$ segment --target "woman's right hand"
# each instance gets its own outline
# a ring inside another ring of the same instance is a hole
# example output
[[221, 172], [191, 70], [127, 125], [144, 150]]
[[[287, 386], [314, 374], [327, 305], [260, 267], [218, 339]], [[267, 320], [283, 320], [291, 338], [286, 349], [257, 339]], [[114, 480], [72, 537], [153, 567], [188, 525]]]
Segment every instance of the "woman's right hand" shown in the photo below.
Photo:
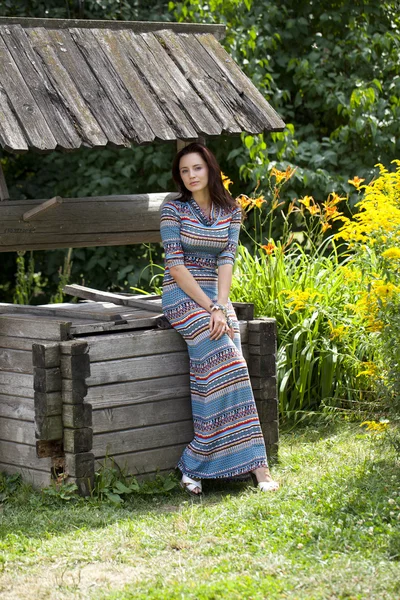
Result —
[[229, 328], [226, 322], [225, 316], [222, 310], [212, 310], [210, 317], [210, 322], [209, 326], [210, 332], [210, 340], [217, 340], [221, 338], [224, 333], [229, 333]]

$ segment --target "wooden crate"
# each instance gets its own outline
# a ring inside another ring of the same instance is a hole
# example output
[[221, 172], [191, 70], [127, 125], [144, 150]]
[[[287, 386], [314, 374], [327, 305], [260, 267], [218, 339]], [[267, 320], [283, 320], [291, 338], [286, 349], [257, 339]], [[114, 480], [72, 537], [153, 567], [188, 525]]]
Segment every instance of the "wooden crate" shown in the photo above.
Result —
[[[89, 302], [36, 307], [0, 305], [0, 470], [11, 473], [17, 472], [37, 487], [47, 486], [53, 477], [63, 472], [76, 482], [81, 494], [90, 494], [95, 470], [108, 456], [126, 472], [142, 477], [173, 470], [183, 449], [193, 436], [189, 383], [189, 363], [185, 341], [172, 329], [157, 329], [155, 315], [105, 302]], [[262, 427], [269, 455], [276, 453], [278, 440], [278, 423], [276, 377], [276, 328], [274, 319], [253, 320], [251, 306], [237, 304], [244, 354], [247, 360]]]

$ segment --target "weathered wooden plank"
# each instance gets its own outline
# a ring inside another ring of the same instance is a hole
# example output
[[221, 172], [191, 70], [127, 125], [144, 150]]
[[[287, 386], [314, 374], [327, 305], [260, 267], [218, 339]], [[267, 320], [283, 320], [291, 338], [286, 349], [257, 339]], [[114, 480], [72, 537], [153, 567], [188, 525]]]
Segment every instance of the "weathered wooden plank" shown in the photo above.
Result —
[[282, 131], [286, 125], [283, 121], [273, 108], [272, 108], [248, 77], [247, 78], [235, 62], [211, 34], [204, 34], [195, 36], [200, 43], [212, 57], [225, 77], [238, 92], [242, 100], [242, 114], [246, 116], [250, 125], [246, 130], [250, 133], [260, 133], [260, 131]]
[[161, 448], [136, 452], [129, 452], [113, 457], [113, 461], [123, 470], [129, 474], [134, 475], [153, 473], [156, 471], [171, 471], [175, 469], [181, 455], [187, 443], [185, 442]]
[[19, 473], [22, 477], [23, 481], [31, 485], [35, 488], [39, 489], [50, 486], [51, 481], [51, 474], [50, 469], [42, 471], [40, 470], [29, 468], [20, 465], [8, 464], [4, 462], [0, 462], [0, 471], [5, 473], [12, 474]]
[[71, 118], [76, 122], [75, 126], [83, 142], [91, 146], [99, 146], [107, 144], [107, 138], [78, 89], [69, 71], [59, 59], [60, 51], [57, 55], [57, 44], [53, 44], [49, 38], [48, 32], [42, 27], [30, 28], [25, 30], [31, 46], [36, 54], [40, 57], [42, 66], [53, 87], [57, 89], [64, 105]]
[[64, 461], [65, 467], [65, 473], [66, 473], [73, 477], [82, 478], [93, 477], [95, 468], [94, 454], [92, 453], [86, 452], [78, 454], [65, 453], [65, 457]]
[[63, 426], [70, 428], [75, 428], [92, 427], [92, 408], [91, 404], [86, 403], [76, 404], [68, 404], [64, 403], [62, 408]]
[[[65, 198], [57, 210], [38, 217], [34, 222], [23, 222], [21, 218], [25, 212], [42, 203], [44, 200], [2, 201], [0, 207], [0, 250], [5, 251], [28, 247], [71, 247], [83, 245], [100, 245], [118, 243], [137, 243], [145, 240], [160, 241], [159, 223], [161, 206], [164, 201], [177, 197], [173, 194], [146, 194], [127, 196], [111, 196], [87, 198]], [[104, 222], [107, 222], [107, 232], [104, 232]]]
[[156, 315], [148, 318], [140, 318], [136, 317], [133, 319], [129, 319], [123, 320], [120, 325], [119, 322], [102, 322], [86, 324], [77, 324], [73, 323], [70, 330], [72, 335], [90, 335], [96, 333], [100, 333], [108, 331], [120, 331], [156, 327], [157, 317]]
[[118, 115], [118, 121], [122, 123], [127, 136], [136, 143], [148, 142], [154, 140], [154, 134], [149, 125], [138, 108], [135, 101], [136, 94], [132, 95], [128, 92], [115, 67], [115, 62], [114, 54], [107, 55], [97, 40], [97, 36], [93, 31], [77, 28], [70, 28], [69, 31], [75, 43], [91, 69], [96, 76], [98, 84], [106, 95], [113, 108], [115, 114]]
[[26, 398], [33, 398], [34, 389], [33, 388], [33, 375], [22, 373], [17, 373], [9, 371], [0, 371], [0, 389], [3, 394], [16, 396], [19, 395]]
[[114, 314], [108, 314], [107, 310], [101, 315], [101, 307], [97, 310], [89, 310], [81, 309], [79, 304], [65, 303], [59, 306], [49, 305], [40, 305], [36, 306], [4, 303], [0, 303], [0, 314], [16, 314], [46, 317], [52, 317], [57, 319], [68, 318], [75, 323], [83, 323], [88, 320], [99, 319], [99, 316], [102, 316], [102, 321], [114, 321], [117, 319], [123, 319], [116, 306], [114, 310]]
[[12, 110], [8, 97], [4, 90], [0, 87], [0, 145], [6, 150], [11, 152], [15, 151], [24, 152], [28, 150], [28, 145], [23, 131], [19, 124], [16, 116]]
[[97, 290], [76, 284], [73, 284], [64, 286], [63, 291], [68, 294], [80, 298], [104, 302], [112, 302], [117, 305], [143, 309], [150, 312], [154, 312], [158, 314], [162, 313], [161, 300], [157, 299], [146, 300], [145, 297], [141, 299], [134, 297]]
[[272, 377], [276, 375], [276, 359], [275, 355], [271, 354], [267, 355], [258, 356], [250, 354], [248, 364], [250, 376], [255, 377], [261, 377], [265, 378]]
[[82, 354], [78, 355], [63, 355], [61, 358], [61, 369], [62, 377], [66, 379], [87, 379], [90, 375], [90, 359], [88, 354]]
[[187, 397], [190, 392], [189, 383], [189, 374], [179, 375], [171, 375], [169, 372], [168, 376], [157, 378], [146, 379], [91, 387], [88, 388], [85, 402], [89, 402], [94, 408], [105, 408], [143, 402], [149, 402], [174, 398]]
[[0, 17], [0, 24], [5, 25], [21, 25], [25, 28], [34, 28], [41, 27], [53, 29], [68, 29], [72, 27], [76, 27], [84, 29], [99, 28], [109, 29], [113, 31], [124, 29], [128, 29], [136, 33], [141, 33], [151, 31], [157, 31], [169, 28], [177, 33], [212, 33], [217, 39], [221, 39], [225, 35], [226, 26], [222, 24], [179, 23], [172, 22], [142, 21], [99, 20], [83, 19], [57, 19], [22, 17]]
[[53, 233], [31, 235], [31, 232], [26, 232], [24, 229], [20, 228], [4, 228], [6, 234], [0, 238], [0, 252], [11, 252], [25, 250], [46, 250], [60, 248], [74, 248], [100, 246], [115, 246], [128, 245], [142, 243], [153, 243], [161, 241], [160, 231], [126, 232], [96, 233], [74, 234], [72, 233], [64, 235], [58, 232]]
[[254, 377], [251, 378], [251, 382], [256, 399], [262, 400], [277, 399], [277, 384], [275, 376], [271, 376], [266, 378]]
[[22, 444], [35, 445], [35, 430], [34, 423], [30, 421], [25, 421], [4, 417], [0, 417], [0, 440], [16, 442]]
[[276, 400], [256, 400], [256, 404], [260, 422], [264, 423], [268, 423], [273, 421], [277, 421], [278, 417], [278, 404]]
[[54, 368], [59, 366], [60, 362], [60, 348], [58, 343], [54, 344], [50, 343], [44, 344], [39, 344], [35, 342], [32, 346], [32, 360], [33, 366], [41, 368]]
[[135, 65], [136, 70], [146, 80], [146, 85], [150, 87], [166, 117], [175, 132], [176, 137], [185, 138], [196, 138], [198, 133], [190, 120], [181, 108], [181, 105], [169, 78], [165, 76], [163, 70], [159, 64], [159, 56], [154, 56], [142, 37], [130, 31], [124, 30], [119, 33], [130, 61]]
[[10, 200], [9, 199], [9, 194], [7, 185], [3, 169], [1, 163], [0, 164], [0, 201]]
[[73, 81], [80, 94], [84, 99], [87, 107], [95, 117], [97, 122], [106, 135], [109, 143], [116, 147], [130, 146], [129, 135], [129, 131], [124, 122], [120, 117], [103, 88], [99, 83], [96, 72], [92, 71], [76, 44], [71, 34], [71, 30], [46, 30], [48, 42], [52, 44], [57, 56], [58, 62], [62, 64]]
[[181, 105], [190, 119], [195, 122], [197, 134], [212, 135], [221, 135], [221, 125], [215, 118], [213, 112], [210, 111], [207, 104], [198, 95], [189, 83], [179, 67], [165, 50], [163, 46], [153, 33], [144, 33], [139, 37], [144, 40], [148, 48], [151, 52], [163, 76], [166, 86], [172, 81], [174, 82], [173, 91]]
[[0, 416], [25, 421], [34, 422], [34, 403], [32, 398], [26, 398], [18, 396], [10, 396], [0, 393]]
[[258, 321], [253, 321], [250, 323], [256, 324], [257, 330], [252, 329], [253, 325], [250, 326], [249, 350], [250, 354], [259, 354], [263, 355], [268, 354], [276, 354], [277, 348], [277, 328], [275, 319], [266, 319], [260, 322]]
[[138, 403], [111, 408], [98, 409], [93, 411], [93, 428], [94, 434], [111, 431], [116, 431], [134, 427], [140, 427], [149, 426], [186, 420], [192, 418], [192, 414], [190, 396], [181, 398], [177, 398], [156, 402], [142, 403]]
[[34, 401], [35, 417], [43, 417], [61, 415], [62, 411], [62, 391], [48, 392], [43, 392], [35, 391], [34, 397]]
[[92, 429], [88, 427], [76, 429], [70, 428], [64, 428], [63, 432], [64, 448], [65, 451], [70, 453], [77, 454], [87, 452], [92, 449], [93, 441], [93, 433]]
[[167, 376], [173, 373], [177, 375], [184, 374], [189, 372], [189, 360], [187, 352], [177, 352], [152, 357], [150, 356], [127, 359], [116, 360], [111, 363], [107, 361], [95, 363], [91, 365], [91, 375], [87, 380], [88, 386], [101, 385], [126, 381], [134, 381], [140, 379], [147, 379]]
[[4, 33], [3, 37], [8, 49], [20, 71], [24, 76], [25, 81], [29, 82], [29, 88], [36, 102], [50, 126], [58, 147], [65, 149], [79, 148], [81, 141], [62, 99], [58, 94], [57, 87], [53, 86], [37, 55], [32, 48], [28, 37], [21, 24], [10, 27], [3, 28]]
[[45, 368], [34, 367], [34, 371], [33, 380], [34, 380], [33, 387], [36, 392], [41, 392], [45, 393], [54, 392], [60, 391], [62, 387], [61, 380], [61, 372], [59, 367], [45, 369]]
[[47, 340], [67, 340], [69, 337], [70, 322], [55, 320], [51, 320], [50, 318], [32, 319], [32, 317], [20, 315], [14, 315], [0, 314], [0, 335], [5, 336], [31, 338], [39, 338]]
[[30, 145], [37, 150], [56, 149], [57, 143], [42, 113], [37, 105], [27, 84], [17, 66], [4, 41], [3, 36], [7, 35], [6, 28], [0, 25], [0, 62], [1, 82], [2, 88], [6, 93], [12, 104], [14, 112], [18, 115], [18, 120], [24, 130], [24, 134]]
[[266, 323], [268, 327], [272, 327], [276, 326], [276, 320], [272, 318], [265, 318], [267, 317], [260, 319], [256, 319], [249, 322], [249, 332], [252, 333], [257, 332], [255, 333], [260, 333], [260, 332], [266, 325]]
[[59, 440], [63, 439], [63, 424], [61, 415], [46, 416], [40, 415], [35, 415], [35, 435], [36, 439], [50, 441], [55, 440]]
[[145, 118], [152, 133], [152, 137], [162, 140], [170, 140], [175, 138], [174, 132], [154, 98], [149, 88], [141, 78], [129, 59], [126, 52], [126, 46], [118, 31], [95, 28], [93, 32], [98, 42], [102, 47], [105, 53], [111, 56], [112, 55], [114, 67], [117, 71], [126, 88]]
[[16, 372], [32, 374], [33, 373], [32, 358], [32, 354], [28, 351], [16, 350], [5, 348], [0, 348], [0, 370], [4, 370]]
[[101, 433], [93, 436], [93, 452], [96, 458], [104, 457], [107, 454], [114, 457], [115, 455], [120, 454], [176, 444], [188, 443], [193, 438], [193, 423], [191, 419], [190, 420], [160, 425], [149, 427], [130, 429], [123, 432]]
[[242, 129], [236, 121], [233, 113], [229, 111], [227, 105], [216, 90], [216, 86], [220, 89], [220, 83], [214, 79], [208, 69], [204, 68], [205, 64], [199, 61], [198, 52], [194, 56], [190, 51], [190, 46], [186, 45], [187, 38], [179, 35], [170, 30], [165, 30], [154, 34], [168, 50], [171, 57], [178, 63], [184, 74], [186, 79], [190, 83], [209, 110], [217, 116], [220, 132], [233, 133], [241, 133]]
[[261, 422], [261, 427], [266, 445], [269, 446], [275, 444], [279, 441], [279, 432], [278, 421], [274, 420], [276, 421], [266, 422], [265, 423]]
[[[47, 459], [39, 459], [36, 455], [36, 450], [35, 446], [8, 441], [0, 440], [0, 456], [2, 462], [12, 465], [19, 465], [27, 468], [31, 468], [50, 472], [51, 465], [51, 461]], [[32, 431], [35, 425], [31, 424]]]
[[36, 339], [20, 337], [16, 337], [6, 336], [0, 335], [0, 348], [4, 349], [23, 350], [31, 352], [33, 343], [48, 343], [48, 340]]
[[[110, 334], [106, 336], [88, 336], [82, 339], [88, 343], [91, 363], [103, 361], [135, 357], [154, 354], [161, 354], [170, 352], [187, 351], [187, 347], [185, 342], [181, 335], [173, 330], [165, 330], [151, 329], [153, 330], [133, 331]], [[62, 345], [62, 353], [64, 347], [68, 342]]]
[[62, 379], [62, 395], [63, 403], [76, 404], [80, 404], [83, 402], [88, 390], [85, 380], [81, 379]]

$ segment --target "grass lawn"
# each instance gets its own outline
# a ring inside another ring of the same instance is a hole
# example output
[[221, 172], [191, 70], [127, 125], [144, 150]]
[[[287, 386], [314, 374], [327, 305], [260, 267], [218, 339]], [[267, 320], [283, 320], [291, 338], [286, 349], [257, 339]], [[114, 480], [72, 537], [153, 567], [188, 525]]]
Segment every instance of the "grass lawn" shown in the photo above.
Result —
[[63, 501], [46, 499], [24, 487], [2, 505], [0, 544], [0, 597], [5, 600], [84, 598], [100, 600], [161, 599], [308, 599], [400, 599], [400, 478], [399, 465], [391, 448], [378, 443], [372, 434], [363, 435], [358, 426], [341, 424], [330, 428], [314, 427], [281, 436], [280, 461], [273, 472], [282, 484], [277, 493], [263, 494], [245, 484], [204, 484], [205, 497], [199, 502], [176, 490], [165, 496], [135, 496], [121, 508], [95, 500]]

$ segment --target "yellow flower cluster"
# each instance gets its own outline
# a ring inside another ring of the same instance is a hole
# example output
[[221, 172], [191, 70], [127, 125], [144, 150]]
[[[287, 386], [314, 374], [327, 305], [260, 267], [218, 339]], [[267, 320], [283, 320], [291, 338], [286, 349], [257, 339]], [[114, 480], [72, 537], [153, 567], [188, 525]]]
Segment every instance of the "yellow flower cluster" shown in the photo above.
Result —
[[283, 290], [279, 293], [287, 295], [290, 300], [287, 304], [287, 306], [292, 307], [292, 313], [296, 312], [310, 306], [310, 304], [314, 301], [319, 297], [323, 297], [320, 293], [308, 288], [304, 290]]
[[333, 226], [329, 222], [341, 218], [342, 214], [338, 209], [337, 205], [346, 198], [339, 196], [337, 193], [333, 192], [329, 194], [326, 202], [322, 204], [322, 209], [315, 201], [313, 197], [307, 195], [299, 199], [299, 203], [303, 205], [308, 212], [313, 216], [318, 216], [320, 220], [322, 233], [324, 233]]
[[392, 283], [381, 280], [373, 280], [370, 285], [370, 290], [363, 293], [361, 297], [353, 307], [354, 311], [365, 318], [367, 329], [371, 331], [379, 331], [383, 329], [383, 324], [378, 318], [378, 314], [381, 307], [383, 306], [396, 295], [400, 293], [400, 288]]
[[381, 256], [386, 259], [392, 260], [400, 260], [400, 248], [393, 247], [388, 249], [383, 252]]
[[348, 327], [344, 325], [340, 325], [336, 327], [335, 327], [330, 319], [328, 319], [328, 323], [330, 328], [330, 339], [342, 338], [342, 337], [346, 332], [348, 328]]
[[371, 421], [365, 421], [361, 423], [360, 427], [364, 427], [367, 431], [375, 433], [383, 433], [388, 427], [388, 422], [386, 421], [381, 422]]
[[229, 177], [225, 175], [225, 174], [221, 172], [221, 174], [222, 182], [226, 190], [227, 189], [229, 192], [229, 186], [233, 183], [229, 178]]
[[395, 172], [390, 172], [382, 165], [377, 165], [380, 170], [380, 175], [368, 185], [361, 185], [363, 180], [356, 178], [349, 180], [358, 189], [364, 191], [363, 197], [356, 205], [360, 211], [352, 219], [341, 217], [344, 223], [336, 237], [349, 242], [351, 246], [358, 242], [371, 244], [378, 242], [386, 242], [388, 235], [400, 229], [400, 161], [396, 160], [397, 167]]

